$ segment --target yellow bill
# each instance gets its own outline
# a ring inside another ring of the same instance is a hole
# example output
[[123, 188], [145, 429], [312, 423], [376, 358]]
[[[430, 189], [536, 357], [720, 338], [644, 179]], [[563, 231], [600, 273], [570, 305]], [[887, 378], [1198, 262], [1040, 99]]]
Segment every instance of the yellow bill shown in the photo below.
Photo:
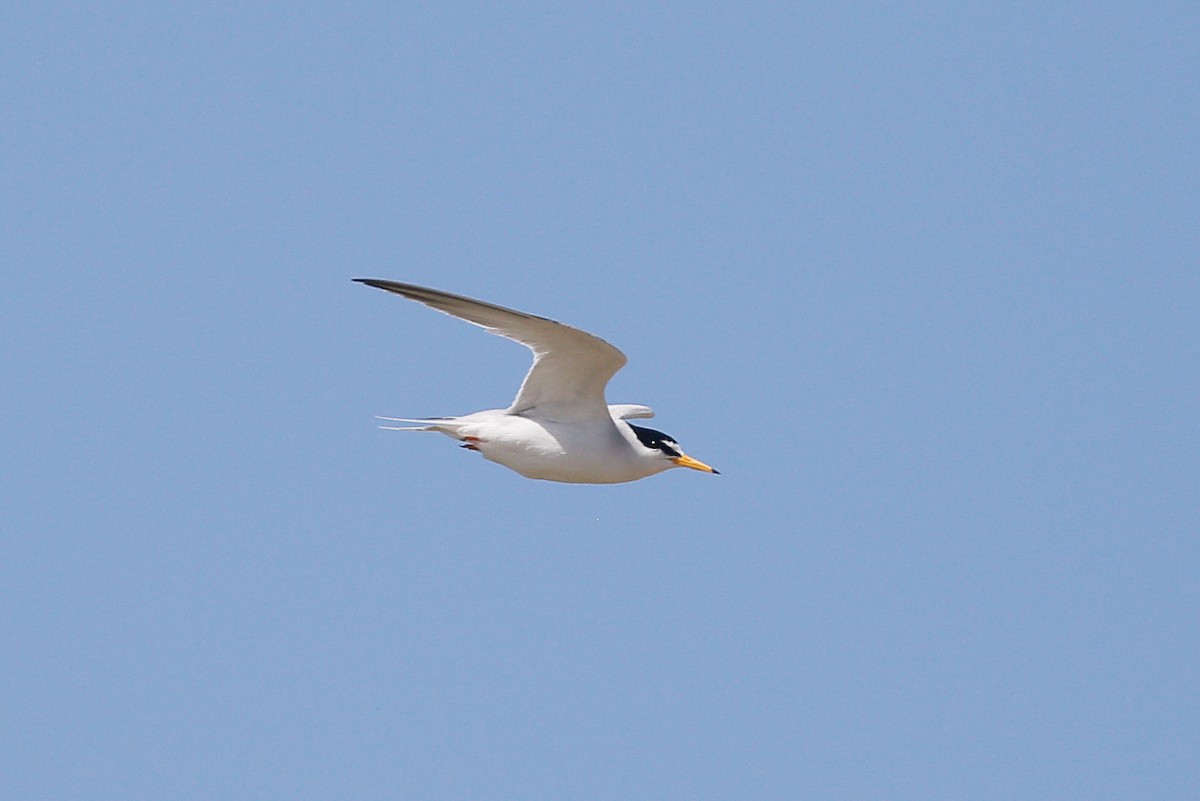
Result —
[[676, 465], [700, 471], [716, 474], [720, 475], [720, 472], [698, 460], [686, 455], [682, 455], [677, 457], [673, 457], [672, 460]]

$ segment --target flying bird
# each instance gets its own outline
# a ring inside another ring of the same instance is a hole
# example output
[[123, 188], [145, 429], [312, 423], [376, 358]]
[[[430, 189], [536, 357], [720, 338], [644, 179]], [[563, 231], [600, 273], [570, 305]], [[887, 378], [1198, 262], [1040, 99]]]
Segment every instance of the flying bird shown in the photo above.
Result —
[[413, 424], [385, 429], [439, 432], [450, 436], [467, 448], [528, 478], [570, 483], [608, 484], [635, 481], [678, 466], [715, 474], [719, 471], [685, 454], [675, 439], [659, 431], [629, 423], [630, 419], [653, 418], [653, 410], [643, 405], [606, 403], [605, 388], [610, 378], [628, 361], [621, 351], [594, 335], [549, 319], [430, 288], [380, 279], [353, 279], [359, 283], [389, 291], [484, 328], [487, 332], [519, 342], [532, 350], [535, 359], [511, 405], [506, 409], [492, 409], [454, 417], [424, 418], [379, 418], [391, 422]]

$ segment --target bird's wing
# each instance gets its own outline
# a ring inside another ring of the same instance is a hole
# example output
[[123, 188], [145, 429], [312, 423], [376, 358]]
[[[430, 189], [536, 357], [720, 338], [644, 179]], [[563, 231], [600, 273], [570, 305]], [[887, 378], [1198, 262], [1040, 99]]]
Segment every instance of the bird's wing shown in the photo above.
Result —
[[631, 404], [613, 404], [608, 407], [611, 416], [615, 419], [623, 420], [643, 418], [653, 418], [655, 414], [651, 408], [643, 405]]
[[508, 411], [512, 414], [529, 414], [560, 421], [592, 419], [611, 419], [604, 398], [604, 389], [609, 380], [627, 361], [623, 353], [605, 341], [586, 332], [548, 319], [457, 295], [415, 285], [376, 279], [353, 279], [361, 283], [398, 294], [482, 327], [489, 332], [524, 344], [533, 351], [534, 361]]

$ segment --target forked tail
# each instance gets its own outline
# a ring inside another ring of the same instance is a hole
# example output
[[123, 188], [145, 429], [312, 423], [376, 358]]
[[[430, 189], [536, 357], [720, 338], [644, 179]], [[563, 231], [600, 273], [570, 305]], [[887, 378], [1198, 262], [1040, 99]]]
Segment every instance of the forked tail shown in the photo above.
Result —
[[390, 422], [419, 424], [420, 425], [397, 426], [382, 425], [378, 427], [383, 430], [406, 431], [434, 431], [447, 434], [456, 438], [455, 431], [457, 427], [457, 418], [449, 417], [423, 418], [400, 418], [376, 416], [376, 419]]

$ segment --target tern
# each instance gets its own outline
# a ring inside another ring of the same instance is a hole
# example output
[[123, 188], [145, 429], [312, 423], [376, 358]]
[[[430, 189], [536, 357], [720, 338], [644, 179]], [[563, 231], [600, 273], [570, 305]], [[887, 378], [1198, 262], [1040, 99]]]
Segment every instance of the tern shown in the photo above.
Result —
[[549, 319], [443, 291], [405, 283], [376, 279], [353, 279], [360, 283], [392, 292], [481, 327], [491, 333], [519, 342], [532, 350], [535, 359], [509, 408], [486, 410], [461, 416], [432, 418], [379, 418], [391, 422], [413, 424], [405, 426], [383, 426], [388, 429], [439, 432], [460, 441], [467, 448], [528, 478], [569, 483], [609, 484], [635, 481], [679, 466], [716, 474], [715, 469], [685, 454], [675, 439], [659, 431], [631, 424], [627, 420], [654, 417], [653, 409], [639, 404], [606, 404], [605, 387], [613, 375], [627, 362], [626, 356], [614, 346], [590, 333]]

